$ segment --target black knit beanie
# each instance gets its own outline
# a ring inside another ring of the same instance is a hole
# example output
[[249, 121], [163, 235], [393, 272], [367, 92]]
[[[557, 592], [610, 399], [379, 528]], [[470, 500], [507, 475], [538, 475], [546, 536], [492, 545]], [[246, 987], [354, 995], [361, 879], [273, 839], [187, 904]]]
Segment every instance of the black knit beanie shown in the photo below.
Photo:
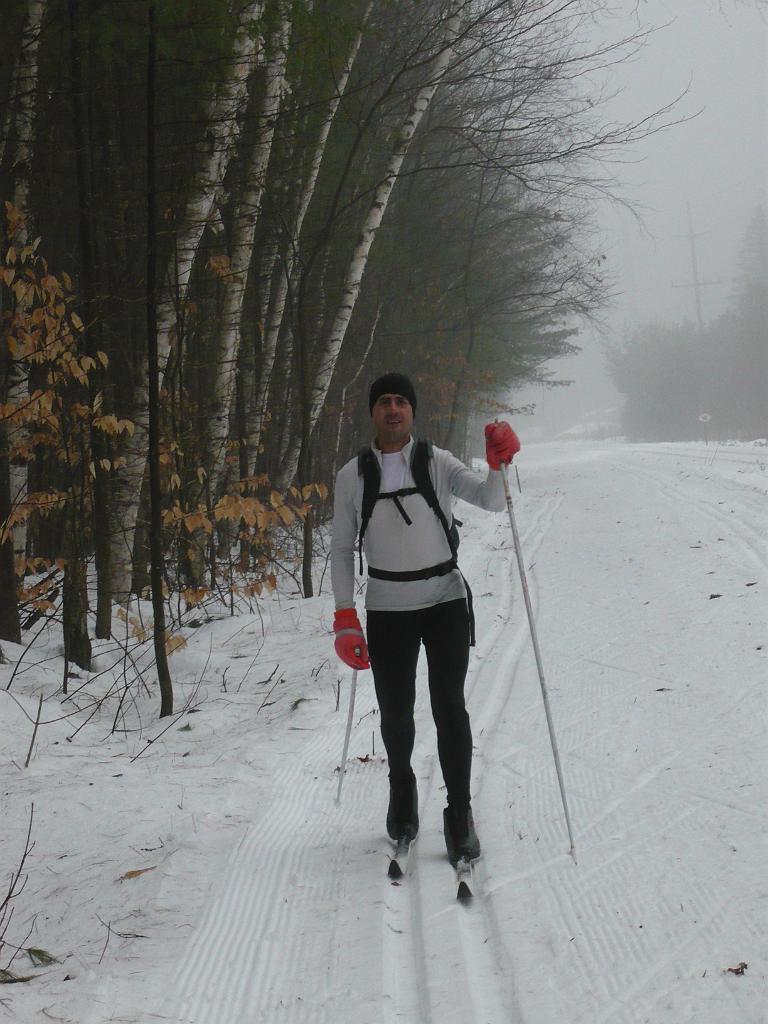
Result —
[[393, 394], [402, 396], [410, 402], [415, 416], [417, 404], [415, 390], [409, 378], [402, 374], [396, 373], [388, 373], [375, 380], [371, 386], [369, 396], [369, 409], [371, 414], [375, 403], [383, 394]]

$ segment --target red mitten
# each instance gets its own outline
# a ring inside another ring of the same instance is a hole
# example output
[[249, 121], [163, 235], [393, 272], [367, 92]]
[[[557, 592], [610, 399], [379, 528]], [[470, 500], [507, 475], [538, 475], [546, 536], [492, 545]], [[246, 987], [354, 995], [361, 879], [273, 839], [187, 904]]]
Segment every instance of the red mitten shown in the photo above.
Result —
[[500, 469], [502, 464], [507, 464], [511, 462], [514, 456], [521, 448], [520, 442], [516, 434], [509, 424], [504, 421], [497, 421], [491, 424], [486, 425], [485, 429], [486, 445], [486, 456], [489, 467], [494, 470]]
[[369, 659], [366, 641], [355, 608], [336, 609], [333, 628], [336, 635], [335, 644], [335, 650], [340, 659], [347, 665], [354, 669], [369, 669]]

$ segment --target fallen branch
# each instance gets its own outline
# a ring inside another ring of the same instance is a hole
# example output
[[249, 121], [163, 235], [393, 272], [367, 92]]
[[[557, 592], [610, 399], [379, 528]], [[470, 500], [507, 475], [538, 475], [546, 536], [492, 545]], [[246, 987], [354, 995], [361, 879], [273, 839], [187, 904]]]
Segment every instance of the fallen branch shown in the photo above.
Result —
[[25, 769], [29, 767], [30, 762], [38, 729], [40, 722], [40, 718], [43, 701], [43, 696], [41, 692], [39, 699], [38, 707], [32, 736], [26, 760], [24, 765]]
[[[5, 940], [13, 915], [12, 901], [18, 897], [24, 891], [28, 878], [27, 874], [22, 878], [26, 861], [34, 846], [31, 836], [34, 816], [34, 802], [31, 806], [25, 845], [20, 861], [15, 871], [12, 875], [7, 893], [0, 903], [0, 957], [5, 945], [12, 945]], [[7, 966], [9, 971], [19, 947], [13, 947], [15, 951]]]

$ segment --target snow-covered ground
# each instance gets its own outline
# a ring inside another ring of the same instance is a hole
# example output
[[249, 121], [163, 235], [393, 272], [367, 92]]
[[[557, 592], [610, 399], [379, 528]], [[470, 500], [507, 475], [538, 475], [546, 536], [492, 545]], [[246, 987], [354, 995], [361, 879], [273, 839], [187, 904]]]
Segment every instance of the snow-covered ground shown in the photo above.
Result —
[[[342, 803], [334, 804], [350, 680], [332, 653], [330, 594], [306, 601], [284, 594], [260, 601], [258, 614], [227, 617], [185, 631], [189, 643], [171, 659], [179, 718], [157, 721], [157, 697], [132, 686], [112, 735], [119, 694], [136, 669], [103, 644], [92, 676], [70, 680], [70, 699], [62, 698], [60, 645], [41, 634], [6, 691], [13, 665], [0, 666], [0, 862], [5, 886], [21, 856], [33, 802], [32, 849], [5, 941], [47, 950], [58, 962], [36, 967], [20, 952], [10, 970], [32, 981], [0, 985], [0, 1018], [15, 1022], [226, 1024], [424, 1024], [756, 1024], [768, 1020], [768, 926], [766, 623], [768, 448], [753, 446], [576, 444], [529, 446], [518, 458], [523, 494], [513, 491], [574, 828], [578, 865], [568, 855], [568, 842], [507, 517], [463, 507], [462, 569], [473, 585], [479, 630], [467, 685], [476, 749], [473, 787], [475, 815], [484, 850], [471, 905], [457, 904], [440, 828], [444, 798], [425, 686], [419, 691], [416, 766], [423, 824], [406, 881], [394, 886], [386, 876], [388, 845], [384, 830], [387, 784], [370, 677], [361, 673]], [[116, 679], [119, 690], [87, 725], [90, 703]], [[24, 768], [40, 693], [44, 717], [29, 766]], [[151, 655], [149, 643], [131, 654], [145, 671]]]

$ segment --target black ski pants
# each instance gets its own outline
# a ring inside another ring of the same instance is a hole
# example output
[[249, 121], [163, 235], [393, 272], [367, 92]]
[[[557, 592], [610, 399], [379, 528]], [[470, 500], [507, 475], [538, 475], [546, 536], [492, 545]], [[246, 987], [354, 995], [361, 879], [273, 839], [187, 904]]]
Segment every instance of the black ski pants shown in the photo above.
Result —
[[426, 649], [431, 707], [437, 733], [438, 752], [449, 803], [457, 807], [469, 804], [472, 751], [472, 735], [464, 698], [464, 687], [469, 655], [469, 621], [466, 600], [460, 599], [416, 610], [402, 611], [368, 611], [367, 616], [367, 641], [381, 719], [381, 731], [389, 762], [390, 778], [397, 783], [410, 777], [415, 733], [414, 714], [416, 671], [421, 643]]

